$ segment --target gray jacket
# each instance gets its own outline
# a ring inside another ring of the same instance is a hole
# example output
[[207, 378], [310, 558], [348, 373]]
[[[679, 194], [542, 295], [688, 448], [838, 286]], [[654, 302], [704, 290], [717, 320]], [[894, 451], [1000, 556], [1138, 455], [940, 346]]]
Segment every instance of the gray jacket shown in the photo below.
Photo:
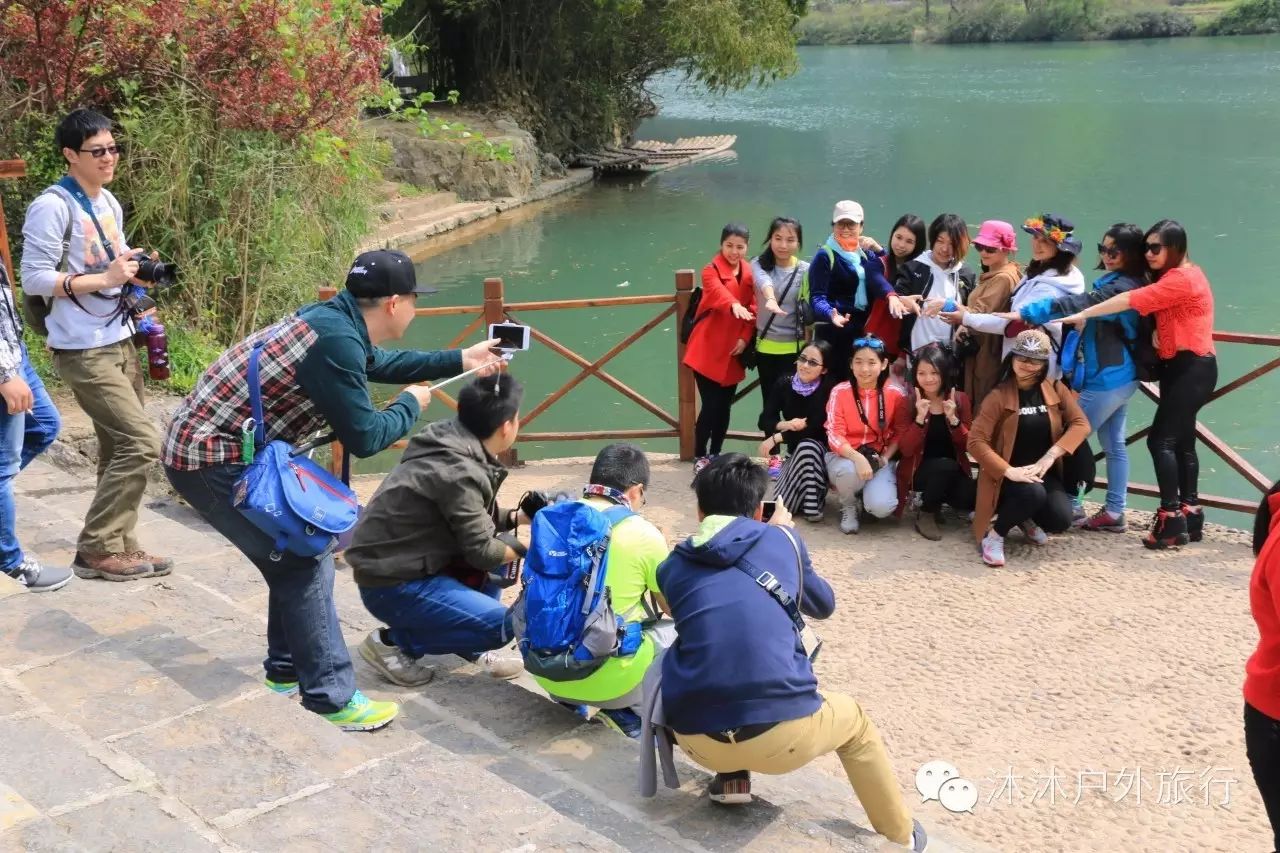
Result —
[[386, 477], [362, 513], [345, 556], [358, 586], [385, 587], [440, 574], [452, 567], [470, 567], [484, 572], [502, 564], [508, 546], [494, 536], [510, 528], [505, 525], [506, 512], [497, 509], [496, 494], [508, 472], [484, 447], [479, 438], [454, 419], [429, 424], [412, 438], [400, 462]]

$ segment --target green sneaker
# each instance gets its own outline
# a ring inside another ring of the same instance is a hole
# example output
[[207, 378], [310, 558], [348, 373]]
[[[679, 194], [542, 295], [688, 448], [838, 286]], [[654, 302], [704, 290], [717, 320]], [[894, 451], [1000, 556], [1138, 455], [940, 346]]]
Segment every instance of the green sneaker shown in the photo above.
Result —
[[396, 717], [399, 711], [399, 705], [394, 702], [370, 700], [357, 690], [344, 708], [338, 712], [322, 715], [328, 720], [336, 724], [344, 731], [371, 731], [384, 727]]
[[265, 685], [273, 692], [279, 695], [293, 697], [299, 695], [299, 684], [297, 681], [283, 682], [277, 682], [270, 679], [264, 679]]

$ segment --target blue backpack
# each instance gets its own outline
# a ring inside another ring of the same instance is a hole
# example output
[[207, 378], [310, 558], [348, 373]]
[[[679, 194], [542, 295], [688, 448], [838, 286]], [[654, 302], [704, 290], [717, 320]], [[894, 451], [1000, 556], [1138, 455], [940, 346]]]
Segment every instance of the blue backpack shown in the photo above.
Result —
[[1073, 328], [1064, 335], [1059, 352], [1059, 363], [1063, 380], [1069, 387], [1078, 392], [1083, 385], [1086, 377], [1086, 370], [1084, 346], [1084, 336], [1080, 330]]
[[522, 574], [523, 589], [513, 609], [513, 624], [527, 672], [554, 681], [573, 681], [585, 678], [600, 668], [610, 657], [634, 653], [640, 642], [640, 623], [634, 623], [634, 630], [615, 615], [606, 583], [608, 550], [613, 526], [634, 514], [628, 507], [618, 505], [603, 511], [583, 501], [565, 501], [538, 510], [531, 523], [531, 543]]

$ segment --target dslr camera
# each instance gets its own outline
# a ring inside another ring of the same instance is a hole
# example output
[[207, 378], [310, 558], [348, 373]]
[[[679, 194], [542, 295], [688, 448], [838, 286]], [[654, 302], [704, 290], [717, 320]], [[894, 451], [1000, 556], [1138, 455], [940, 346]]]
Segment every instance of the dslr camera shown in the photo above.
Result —
[[139, 266], [135, 278], [141, 281], [149, 283], [158, 289], [164, 289], [177, 283], [179, 272], [177, 263], [154, 260], [144, 252], [140, 251], [133, 255], [131, 259], [137, 262]]

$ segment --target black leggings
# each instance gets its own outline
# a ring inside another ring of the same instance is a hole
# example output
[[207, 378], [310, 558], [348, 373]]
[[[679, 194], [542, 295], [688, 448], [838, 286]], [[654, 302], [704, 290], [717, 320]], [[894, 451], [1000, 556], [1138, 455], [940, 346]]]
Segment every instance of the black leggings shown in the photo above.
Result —
[[993, 529], [1000, 536], [1006, 536], [1017, 525], [1029, 519], [1033, 520], [1048, 533], [1061, 533], [1069, 529], [1073, 519], [1072, 501], [1059, 478], [1054, 474], [1045, 474], [1042, 483], [1024, 483], [1005, 480], [1001, 483], [997, 514]]
[[1198, 356], [1189, 351], [1179, 351], [1173, 359], [1162, 362], [1159, 385], [1160, 398], [1147, 441], [1152, 457], [1162, 508], [1171, 511], [1179, 509], [1180, 503], [1198, 504], [1198, 460], [1195, 430], [1196, 416], [1213, 392], [1218, 376], [1216, 356]]
[[[782, 377], [795, 373], [797, 354], [775, 354], [757, 353], [757, 368], [759, 379], [759, 385], [763, 403], [767, 404], [770, 393], [773, 388]], [[772, 430], [766, 435], [773, 435]]]
[[726, 387], [711, 379], [693, 371], [700, 398], [700, 408], [695, 427], [695, 456], [700, 457], [720, 454], [730, 422], [731, 408], [736, 391], [736, 385]]
[[945, 501], [955, 510], [967, 512], [973, 510], [976, 502], [976, 484], [972, 477], [966, 475], [956, 458], [935, 457], [922, 460], [914, 475], [913, 488], [921, 492], [921, 512], [937, 512]]
[[1280, 849], [1280, 720], [1273, 719], [1246, 702], [1244, 710], [1244, 720], [1246, 752], [1257, 787], [1261, 795], [1273, 832], [1273, 849]]

